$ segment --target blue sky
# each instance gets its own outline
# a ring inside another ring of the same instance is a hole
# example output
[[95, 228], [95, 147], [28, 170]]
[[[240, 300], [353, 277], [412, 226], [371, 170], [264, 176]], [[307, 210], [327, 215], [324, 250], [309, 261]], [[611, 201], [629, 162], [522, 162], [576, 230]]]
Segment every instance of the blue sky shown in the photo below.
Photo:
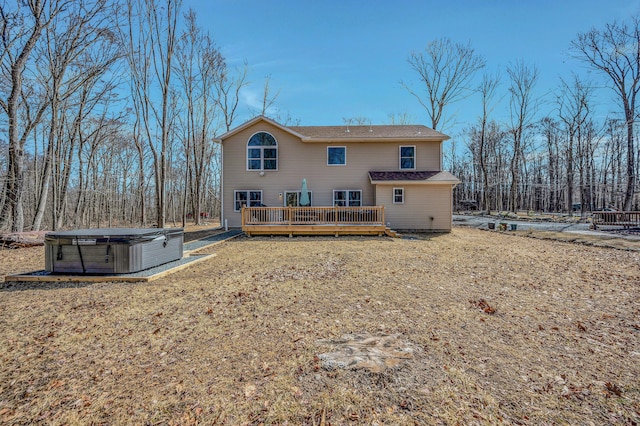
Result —
[[[270, 74], [272, 90], [280, 92], [274, 112], [300, 120], [300, 125], [341, 125], [347, 117], [367, 117], [373, 125], [389, 123], [389, 114], [408, 113], [416, 123], [429, 124], [428, 116], [416, 100], [399, 84], [401, 80], [416, 85], [420, 82], [406, 61], [411, 52], [423, 50], [429, 41], [446, 36], [455, 42], [470, 43], [487, 61], [486, 71], [502, 73], [501, 93], [507, 93], [506, 67], [518, 61], [537, 66], [540, 76], [536, 91], [541, 97], [558, 87], [560, 76], [570, 77], [572, 70], [586, 77], [588, 69], [569, 56], [568, 47], [577, 34], [616, 20], [623, 20], [640, 12], [640, 0], [504, 0], [390, 1], [328, 0], [324, 1], [232, 0], [184, 0], [184, 7], [197, 11], [198, 21], [213, 37], [231, 66], [240, 66], [246, 60], [250, 67], [249, 80], [251, 84], [244, 92], [238, 124], [252, 117], [251, 104], [260, 101], [265, 79]], [[477, 117], [480, 105], [477, 99], [470, 97], [449, 107], [447, 115], [455, 114], [455, 123], [442, 131], [454, 136]], [[504, 100], [496, 110], [496, 119], [507, 119], [507, 104]], [[603, 92], [600, 109], [605, 112], [611, 109], [609, 92]], [[551, 110], [553, 101], [549, 98], [549, 103], [541, 105], [541, 112]]]

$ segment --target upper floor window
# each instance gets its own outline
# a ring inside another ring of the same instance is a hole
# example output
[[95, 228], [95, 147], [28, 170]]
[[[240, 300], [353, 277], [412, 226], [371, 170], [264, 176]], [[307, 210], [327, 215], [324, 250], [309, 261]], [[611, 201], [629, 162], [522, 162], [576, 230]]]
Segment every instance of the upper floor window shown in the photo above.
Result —
[[327, 165], [346, 165], [346, 147], [342, 146], [343, 147], [337, 147], [329, 146], [327, 149]]
[[278, 157], [277, 148], [277, 141], [271, 134], [264, 132], [258, 132], [249, 139], [247, 146], [247, 170], [278, 170], [277, 161]]
[[416, 152], [416, 146], [400, 146], [399, 151], [400, 149], [400, 159], [399, 163], [400, 165], [400, 169], [416, 169], [416, 160], [415, 156]]

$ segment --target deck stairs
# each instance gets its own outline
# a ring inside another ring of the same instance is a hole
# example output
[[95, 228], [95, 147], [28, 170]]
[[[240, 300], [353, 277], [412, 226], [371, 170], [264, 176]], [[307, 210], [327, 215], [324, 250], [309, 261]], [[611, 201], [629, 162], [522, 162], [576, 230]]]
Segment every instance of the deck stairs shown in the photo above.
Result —
[[388, 227], [385, 227], [385, 235], [386, 235], [393, 238], [401, 238], [401, 235], [397, 232]]

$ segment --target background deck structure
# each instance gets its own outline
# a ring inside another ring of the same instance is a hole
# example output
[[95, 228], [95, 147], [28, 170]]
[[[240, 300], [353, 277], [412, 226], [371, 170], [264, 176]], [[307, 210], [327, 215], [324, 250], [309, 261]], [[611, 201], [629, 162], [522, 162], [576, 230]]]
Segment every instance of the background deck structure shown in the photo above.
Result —
[[603, 211], [601, 212], [593, 212], [593, 223], [595, 228], [602, 226], [621, 226], [627, 229], [640, 227], [640, 211]]

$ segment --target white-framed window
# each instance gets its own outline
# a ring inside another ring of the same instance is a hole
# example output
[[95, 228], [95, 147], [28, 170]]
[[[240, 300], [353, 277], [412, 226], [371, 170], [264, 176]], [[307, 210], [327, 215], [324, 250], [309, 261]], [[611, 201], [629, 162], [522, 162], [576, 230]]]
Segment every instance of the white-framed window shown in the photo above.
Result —
[[258, 207], [263, 206], [262, 201], [262, 190], [235, 190], [234, 193], [234, 211], [238, 212], [241, 211], [242, 207]]
[[411, 169], [416, 169], [416, 146], [399, 146], [399, 168], [404, 170]]
[[346, 165], [346, 146], [327, 146], [327, 165], [331, 166]]
[[278, 170], [278, 149], [276, 139], [270, 134], [266, 132], [257, 132], [248, 139], [247, 146], [247, 170]]
[[362, 190], [333, 190], [333, 202], [334, 206], [345, 207], [345, 206], [354, 207], [358, 207], [362, 206]]
[[404, 188], [393, 188], [393, 204], [404, 204]]
[[[300, 203], [299, 202], [301, 198], [301, 191], [284, 191], [284, 207], [299, 207]], [[313, 206], [312, 197], [312, 191], [308, 191], [309, 202], [309, 206]]]

